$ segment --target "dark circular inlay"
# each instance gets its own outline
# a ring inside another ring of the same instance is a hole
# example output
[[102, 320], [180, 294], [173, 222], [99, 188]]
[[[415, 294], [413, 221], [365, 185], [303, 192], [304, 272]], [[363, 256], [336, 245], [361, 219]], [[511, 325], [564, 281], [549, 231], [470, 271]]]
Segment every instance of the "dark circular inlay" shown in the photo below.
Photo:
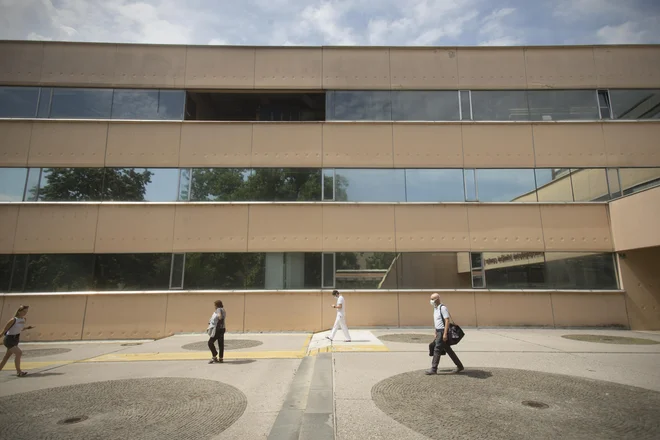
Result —
[[399, 334], [392, 334], [382, 335], [378, 337], [378, 339], [389, 342], [410, 343], [421, 343], [428, 344], [433, 341], [435, 336], [432, 334], [424, 334], [404, 333]]
[[[562, 375], [522, 370], [492, 368], [472, 369], [468, 368], [460, 374], [446, 374], [426, 376], [423, 371], [413, 371], [393, 376], [378, 383], [372, 388], [372, 398], [377, 407], [398, 422], [431, 439], [506, 439], [567, 438], [580, 440], [605, 439], [660, 439], [660, 392], [603, 381]], [[451, 363], [443, 358], [442, 362]]]
[[84, 439], [147, 439], [160, 440], [169, 438], [186, 439], [214, 439], [241, 417], [247, 405], [247, 400], [244, 394], [233, 386], [212, 380], [185, 378], [144, 378], [88, 383], [40, 390], [0, 397], [0, 427], [14, 440], [45, 438], [57, 440]]
[[660, 341], [642, 338], [624, 337], [605, 335], [579, 334], [572, 334], [570, 335], [562, 335], [563, 338], [577, 341], [601, 343], [625, 345], [651, 345], [660, 344]]
[[23, 351], [22, 358], [40, 357], [51, 356], [70, 352], [72, 349], [62, 348], [36, 348], [32, 349], [28, 348], [22, 348], [22, 353]]
[[121, 346], [139, 346], [143, 344], [141, 343], [125, 343], [121, 344]]
[[[258, 346], [263, 344], [263, 342], [255, 340], [231, 339], [225, 339], [225, 350], [232, 350], [250, 348]], [[209, 351], [207, 340], [188, 344], [182, 346], [183, 349], [194, 351]], [[217, 347], [217, 341], [216, 343], [216, 349]]]

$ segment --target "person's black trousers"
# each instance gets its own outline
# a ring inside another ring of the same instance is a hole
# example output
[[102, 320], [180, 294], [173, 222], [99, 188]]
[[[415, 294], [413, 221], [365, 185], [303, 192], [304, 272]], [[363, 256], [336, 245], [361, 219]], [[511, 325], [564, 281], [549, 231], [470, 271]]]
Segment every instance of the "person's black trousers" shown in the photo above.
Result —
[[443, 334], [444, 330], [436, 330], [436, 334], [435, 345], [434, 353], [432, 361], [432, 370], [437, 371], [441, 356], [445, 352], [451, 358], [455, 365], [459, 368], [464, 368], [460, 360], [455, 353], [451, 347], [447, 342], [443, 341]]
[[[208, 346], [214, 358], [218, 356], [219, 359], [223, 359], [224, 353], [224, 339], [226, 328], [216, 328], [215, 336], [210, 338], [208, 342]], [[215, 345], [215, 341], [219, 342], [218, 343], [218, 350], [216, 350]]]

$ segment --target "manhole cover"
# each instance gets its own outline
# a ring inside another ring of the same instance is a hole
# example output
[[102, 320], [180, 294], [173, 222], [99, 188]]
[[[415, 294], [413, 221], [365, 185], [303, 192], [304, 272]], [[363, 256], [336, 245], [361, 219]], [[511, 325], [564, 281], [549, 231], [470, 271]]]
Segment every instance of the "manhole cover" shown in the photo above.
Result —
[[[425, 376], [423, 371], [414, 371], [393, 376], [373, 385], [372, 398], [377, 407], [396, 421], [431, 439], [445, 439], [450, 432], [453, 439], [513, 439], [566, 438], [582, 440], [603, 439], [660, 439], [660, 392], [584, 378], [521, 370], [492, 368], [477, 370], [468, 368], [460, 375]], [[451, 361], [443, 358], [441, 364], [451, 365]]]
[[37, 348], [33, 349], [27, 348], [22, 348], [23, 353], [22, 358], [40, 357], [51, 356], [70, 352], [72, 349], [60, 348]]
[[412, 343], [420, 343], [428, 344], [433, 341], [435, 336], [432, 334], [423, 334], [403, 333], [401, 334], [392, 334], [382, 335], [377, 338], [381, 340], [389, 342]]
[[143, 344], [141, 343], [123, 343], [125, 344], [121, 344], [121, 346], [139, 346]]
[[[232, 350], [250, 348], [258, 346], [264, 344], [260, 341], [255, 340], [229, 339], [225, 339], [225, 350]], [[206, 341], [197, 342], [188, 344], [182, 346], [183, 349], [194, 351], [209, 351], [208, 342]], [[216, 349], [217, 347], [217, 341], [216, 343]]]
[[190, 439], [214, 439], [242, 416], [248, 402], [244, 394], [233, 386], [216, 381], [200, 379], [169, 377], [119, 380], [74, 385], [40, 390], [0, 397], [0, 426], [14, 440], [45, 438], [57, 440], [84, 439], [100, 440], [111, 439], [147, 439], [159, 440], [171, 438]]
[[605, 335], [579, 334], [573, 334], [571, 335], [562, 335], [563, 338], [577, 341], [601, 343], [627, 345], [651, 345], [660, 344], [660, 341], [657, 341], [649, 339], [628, 337], [624, 337]]

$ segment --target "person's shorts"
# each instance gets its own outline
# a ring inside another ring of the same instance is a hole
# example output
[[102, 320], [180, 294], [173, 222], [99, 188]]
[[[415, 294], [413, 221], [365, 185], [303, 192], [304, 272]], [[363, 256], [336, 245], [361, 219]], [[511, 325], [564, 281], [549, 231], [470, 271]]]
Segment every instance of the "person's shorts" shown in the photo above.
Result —
[[18, 346], [19, 343], [20, 335], [5, 335], [4, 338], [3, 345], [8, 349]]

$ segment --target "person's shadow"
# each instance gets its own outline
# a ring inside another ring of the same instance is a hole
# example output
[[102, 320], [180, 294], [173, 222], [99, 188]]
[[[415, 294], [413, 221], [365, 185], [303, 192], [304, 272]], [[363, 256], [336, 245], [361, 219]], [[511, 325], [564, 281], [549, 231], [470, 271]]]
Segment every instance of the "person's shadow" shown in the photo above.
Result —
[[466, 368], [466, 369], [459, 373], [455, 373], [455, 369], [441, 370], [438, 371], [438, 375], [448, 375], [463, 376], [475, 379], [487, 379], [493, 376], [491, 372], [483, 370]]
[[225, 360], [224, 359], [223, 364], [230, 364], [239, 365], [248, 364], [256, 362], [256, 360], [252, 359], [235, 359], [231, 360]]

